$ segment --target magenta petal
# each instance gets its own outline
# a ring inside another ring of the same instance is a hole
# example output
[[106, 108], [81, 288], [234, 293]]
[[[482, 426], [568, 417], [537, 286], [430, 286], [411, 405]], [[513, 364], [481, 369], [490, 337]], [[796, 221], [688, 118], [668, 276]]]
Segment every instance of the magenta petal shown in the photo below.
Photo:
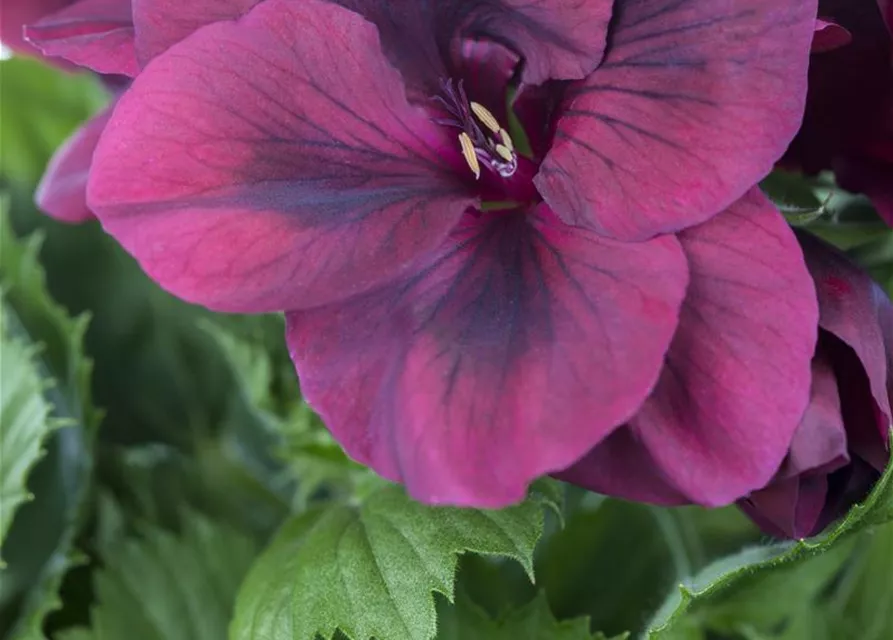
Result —
[[161, 285], [180, 297], [218, 310], [251, 312], [301, 308], [325, 303], [359, 293], [416, 268], [418, 261], [439, 245], [474, 199], [431, 145], [446, 129], [431, 123], [424, 111], [407, 104], [399, 77], [380, 53], [374, 25], [330, 2], [267, 0], [238, 22], [221, 22], [205, 27], [152, 61], [121, 99], [96, 151], [87, 200], [105, 226]]
[[56, 151], [47, 168], [35, 193], [35, 200], [40, 209], [56, 219], [66, 222], [81, 222], [94, 218], [86, 203], [86, 190], [88, 175], [94, 152], [100, 136], [110, 118], [114, 104], [94, 117], [71, 135]]
[[807, 473], [815, 475], [830, 473], [846, 464], [849, 460], [847, 449], [847, 435], [844, 425], [838, 387], [833, 369], [823, 355], [817, 355], [812, 362], [812, 378], [809, 403], [792, 440], [788, 455], [778, 474], [780, 478], [788, 478]]
[[[800, 233], [799, 238], [808, 268], [814, 279], [820, 308], [819, 324], [822, 328], [835, 336], [852, 349], [867, 376], [874, 401], [886, 418], [882, 423], [889, 424], [892, 416], [888, 388], [887, 352], [882, 329], [882, 315], [891, 313], [890, 301], [877, 284], [863, 271], [837, 250], [806, 233]], [[887, 435], [882, 427], [882, 435]]]
[[555, 142], [536, 179], [540, 192], [562, 219], [619, 239], [634, 239], [682, 229], [705, 220], [730, 205], [769, 172], [798, 129], [804, 106], [809, 47], [814, 25], [816, 1], [740, 0], [617, 0], [609, 36], [611, 44], [602, 65], [583, 82], [570, 86], [567, 107], [558, 124]]
[[596, 67], [603, 55], [613, 0], [441, 0], [420, 2], [416, 0], [334, 0], [366, 17], [377, 25], [381, 33], [385, 52], [403, 74], [412, 90], [419, 88], [438, 90], [440, 77], [451, 75], [449, 55], [462, 38], [476, 38], [502, 43], [518, 52], [526, 61], [523, 74], [524, 82], [538, 84], [548, 79], [576, 79], [584, 77]]
[[141, 66], [145, 66], [149, 61], [189, 35], [201, 27], [218, 21], [235, 19], [246, 13], [261, 0], [133, 0], [133, 19], [136, 29], [136, 53]]
[[26, 28], [25, 37], [46, 55], [59, 57], [102, 74], [117, 74], [133, 77], [138, 71], [134, 49], [134, 37], [130, 0], [80, 0]]
[[782, 216], [757, 189], [711, 221], [683, 232], [679, 237], [690, 263], [691, 282], [680, 318], [680, 324], [656, 390], [630, 424], [668, 478], [690, 500], [708, 506], [725, 505], [767, 483], [780, 466], [809, 400], [811, 361], [816, 341], [817, 310], [814, 289], [795, 238]]
[[833, 22], [829, 22], [818, 18], [816, 22], [811, 51], [814, 54], [833, 50], [849, 44], [852, 40], [852, 34], [845, 28]]
[[800, 477], [779, 481], [739, 502], [740, 508], [765, 532], [780, 538], [802, 539], [817, 532], [828, 493], [828, 480], [824, 475], [813, 477]]
[[775, 479], [767, 486], [739, 502], [739, 506], [766, 532], [779, 537], [802, 538], [816, 533], [829, 495], [828, 475], [845, 466], [849, 461], [847, 450], [847, 434], [844, 427], [838, 388], [834, 371], [823, 354], [821, 345], [812, 363], [812, 380], [809, 404], [796, 431], [787, 457]]
[[568, 467], [633, 413], [652, 388], [673, 331], [687, 280], [686, 263], [675, 238], [664, 237], [637, 244], [621, 243], [561, 224], [544, 206], [534, 212], [505, 214], [479, 219], [470, 216], [443, 247], [436, 262], [403, 283], [342, 304], [288, 314], [288, 340], [306, 397], [350, 455], [390, 479], [405, 481], [411, 495], [426, 502], [495, 507], [522, 499], [527, 484], [539, 475]]
[[629, 428], [622, 427], [615, 430], [570, 468], [552, 475], [557, 479], [577, 485], [586, 489], [621, 499], [667, 506], [685, 505], [690, 501], [675, 489], [670, 481], [663, 474], [648, 451]]
[[40, 56], [40, 51], [24, 39], [23, 29], [24, 25], [32, 24], [47, 15], [57, 11], [69, 4], [71, 0], [2, 0], [0, 7], [0, 41], [15, 52]]

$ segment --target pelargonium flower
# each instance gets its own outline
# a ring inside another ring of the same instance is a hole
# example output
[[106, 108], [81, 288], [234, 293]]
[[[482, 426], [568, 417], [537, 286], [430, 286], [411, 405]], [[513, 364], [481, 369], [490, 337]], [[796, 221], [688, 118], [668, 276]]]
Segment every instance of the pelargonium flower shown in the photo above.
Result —
[[810, 404], [795, 434], [788, 456], [771, 483], [740, 502], [742, 509], [767, 533], [780, 537], [801, 538], [817, 534], [831, 522], [844, 514], [855, 501], [863, 498], [889, 462], [889, 431], [891, 424], [891, 405], [893, 346], [893, 310], [889, 299], [871, 279], [837, 251], [804, 233], [801, 238], [808, 265], [817, 285], [820, 310], [820, 334], [813, 362], [813, 378]]
[[215, 310], [245, 312], [288, 311], [288, 340], [305, 395], [350, 455], [429, 502], [497, 506], [521, 499], [531, 478], [569, 466], [640, 410], [650, 394], [641, 432], [649, 452], [704, 504], [729, 503], [768, 481], [781, 462], [807, 401], [817, 312], [814, 292], [796, 241], [781, 216], [753, 185], [771, 169], [799, 125], [816, 6], [800, 0], [528, 0], [192, 2], [186, 17], [164, 0], [143, 0], [140, 6], [169, 6], [173, 14], [135, 15], [137, 42], [158, 43], [158, 50], [120, 101], [99, 143], [90, 176], [89, 201], [102, 223], [164, 288]]
[[86, 204], [86, 182], [95, 146], [113, 108], [117, 96], [126, 85], [126, 79], [116, 74], [133, 74], [135, 70], [132, 41], [133, 31], [130, 15], [130, 0], [3, 0], [2, 11], [3, 18], [0, 39], [16, 52], [41, 58], [47, 62], [68, 71], [80, 71], [82, 65], [107, 75], [100, 76], [111, 97], [111, 104], [73, 133], [54, 154], [35, 193], [35, 199], [39, 208], [55, 218], [68, 222], [79, 222], [93, 218]]
[[[893, 4], [888, 0], [820, 0], [819, 15], [836, 25], [836, 35], [817, 36], [809, 72], [809, 91], [802, 127], [782, 161], [783, 166], [800, 169], [809, 174], [832, 169], [839, 184], [847, 190], [864, 193], [871, 199], [882, 218], [893, 226], [893, 56], [891, 33], [893, 29]], [[849, 34], [849, 42], [841, 38], [840, 28]]]

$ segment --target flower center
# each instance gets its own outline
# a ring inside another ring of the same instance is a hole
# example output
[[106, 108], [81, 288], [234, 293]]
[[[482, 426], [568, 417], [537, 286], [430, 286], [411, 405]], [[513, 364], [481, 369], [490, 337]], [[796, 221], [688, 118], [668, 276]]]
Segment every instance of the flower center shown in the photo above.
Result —
[[458, 140], [463, 157], [477, 180], [481, 178], [481, 166], [503, 178], [511, 178], [518, 170], [518, 157], [509, 133], [486, 107], [467, 98], [461, 80], [455, 85], [451, 79], [442, 82], [442, 94], [432, 98], [445, 109], [449, 117], [433, 119], [440, 124], [459, 129]]
[[539, 195], [533, 183], [538, 163], [531, 158], [519, 153], [507, 128], [501, 124], [492, 111], [482, 104], [469, 99], [464, 89], [462, 79], [455, 83], [452, 79], [441, 81], [442, 93], [431, 99], [439, 105], [437, 117], [431, 118], [434, 122], [457, 130], [457, 146], [465, 165], [477, 182], [482, 201], [481, 210], [517, 209], [519, 205], [540, 201]]

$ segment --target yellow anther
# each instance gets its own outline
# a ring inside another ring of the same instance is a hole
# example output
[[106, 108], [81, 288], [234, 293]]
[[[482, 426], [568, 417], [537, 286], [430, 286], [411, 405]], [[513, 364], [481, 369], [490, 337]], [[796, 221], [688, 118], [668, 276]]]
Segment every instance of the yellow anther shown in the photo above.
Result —
[[483, 124], [494, 133], [499, 133], [501, 127], [492, 113], [482, 105], [476, 102], [470, 102], [471, 109], [481, 122]]
[[505, 160], [508, 162], [512, 162], [514, 158], [511, 150], [506, 146], [501, 144], [497, 144], [495, 148], [496, 152]]
[[499, 128], [499, 134], [503, 145], [511, 151], [514, 151], [514, 147], [513, 142], [509, 134], [504, 128]]
[[464, 159], [474, 174], [476, 179], [480, 179], [480, 164], [475, 152], [474, 146], [471, 139], [467, 133], [462, 132], [458, 137]]

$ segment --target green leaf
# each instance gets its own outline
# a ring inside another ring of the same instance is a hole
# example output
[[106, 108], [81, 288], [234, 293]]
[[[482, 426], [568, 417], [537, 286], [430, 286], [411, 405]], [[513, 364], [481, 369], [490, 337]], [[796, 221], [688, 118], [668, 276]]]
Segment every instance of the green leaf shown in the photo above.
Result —
[[[27, 476], [33, 466], [42, 455], [42, 444], [52, 428], [50, 418], [51, 406], [44, 396], [45, 388], [52, 382], [44, 378], [35, 357], [36, 348], [13, 335], [8, 324], [17, 321], [6, 308], [5, 302], [0, 309], [0, 412], [0, 547], [5, 539], [15, 513], [22, 503], [32, 498], [26, 487]], [[0, 556], [0, 570], [6, 565]]]
[[764, 573], [754, 573], [741, 579], [720, 598], [714, 600], [709, 606], [701, 607], [699, 615], [702, 626], [714, 632], [730, 634], [746, 626], [755, 631], [767, 633], [776, 628], [784, 628], [799, 611], [807, 611], [813, 608], [819, 596], [831, 583], [851, 556], [855, 537], [850, 538], [803, 561], [792, 563]]
[[822, 200], [816, 193], [816, 186], [814, 182], [800, 174], [778, 169], [776, 169], [759, 184], [761, 188], [783, 212], [793, 210], [817, 210], [821, 208]]
[[239, 593], [231, 640], [312, 640], [318, 635], [331, 639], [338, 628], [351, 639], [429, 640], [437, 633], [433, 591], [452, 599], [458, 554], [469, 552], [506, 556], [518, 560], [532, 580], [533, 549], [543, 529], [544, 507], [555, 508], [553, 487], [546, 489], [549, 495], [543, 496], [535, 492], [521, 504], [497, 511], [424, 506], [409, 499], [400, 487], [385, 484], [368, 493], [362, 501], [314, 509], [289, 521], [256, 563]]
[[[277, 483], [282, 493], [290, 490], [293, 506], [299, 511], [307, 508], [314, 500], [344, 498], [353, 495], [372, 474], [369, 470], [349, 459], [318, 417], [300, 397], [297, 380], [292, 363], [283, 347], [284, 326], [280, 317], [268, 316], [261, 324], [256, 317], [253, 325], [233, 321], [232, 317], [205, 321], [201, 325], [215, 340], [226, 358], [235, 383], [248, 409], [247, 418], [235, 423], [234, 428], [245, 432], [244, 437], [259, 440], [265, 434], [265, 442], [257, 442], [256, 450], [273, 452], [275, 456], [289, 467], [287, 476], [282, 474]], [[276, 342], [271, 345], [268, 338], [275, 330]], [[262, 466], [271, 467], [272, 463], [268, 460]]]
[[181, 537], [156, 527], [146, 529], [141, 537], [127, 540], [113, 547], [104, 557], [105, 567], [95, 577], [96, 606], [92, 609], [90, 629], [69, 630], [56, 636], [64, 640], [112, 639], [145, 640], [221, 640], [225, 638], [237, 590], [256, 553], [254, 541], [241, 533], [192, 512], [183, 515], [184, 528]]
[[567, 526], [543, 543], [536, 562], [536, 576], [558, 618], [588, 616], [595, 627], [611, 634], [641, 628], [645, 603], [660, 602], [672, 584], [698, 570], [710, 559], [739, 549], [756, 538], [756, 530], [736, 509], [708, 510], [695, 508], [663, 509], [611, 499], [594, 500], [590, 498], [569, 516]]
[[893, 523], [889, 523], [862, 534], [857, 547], [854, 561], [848, 568], [830, 599], [830, 605], [824, 609], [825, 619], [841, 630], [858, 630], [858, 637], [854, 634], [840, 635], [835, 637], [857, 637], [861, 640], [887, 640], [893, 636], [893, 562]]
[[18, 181], [34, 183], [41, 174], [51, 153], [75, 128], [105, 104], [108, 98], [92, 74], [73, 75], [65, 73], [29, 58], [15, 58], [0, 61], [0, 74], [4, 83], [0, 95], [0, 111], [4, 115], [0, 121], [0, 175]]
[[[486, 612], [469, 598], [461, 593], [457, 595], [455, 604], [445, 611], [439, 622], [437, 640], [465, 640], [475, 638], [490, 640], [607, 640], [603, 634], [590, 632], [589, 620], [585, 618], [557, 621], [550, 610], [545, 596], [541, 591], [524, 606], [508, 611], [497, 619], [490, 618]], [[625, 640], [629, 634], [622, 634], [611, 640]]]
[[[116, 498], [130, 509], [131, 483], [135, 474], [148, 482], [137, 481], [140, 491], [158, 489], [157, 496], [171, 496], [174, 489], [188, 491], [190, 506], [266, 537], [282, 523], [294, 491], [287, 464], [270, 456], [271, 434], [240, 387], [241, 381], [217, 341], [202, 326], [212, 318], [247, 339], [262, 331], [270, 352], [275, 342], [287, 361], [280, 318], [262, 318], [263, 328], [254, 330], [255, 319], [214, 315], [205, 310], [184, 303], [163, 292], [141, 272], [137, 264], [97, 225], [63, 226], [35, 213], [29, 206], [30, 195], [13, 188], [17, 210], [16, 222], [22, 229], [37, 226], [48, 236], [42, 258], [54, 296], [73, 311], [89, 311], [92, 318], [86, 343], [96, 362], [94, 385], [97, 399], [107, 410], [99, 443], [97, 475], [111, 484]], [[164, 452], [155, 464], [150, 453], [142, 460], [134, 459], [151, 449]], [[292, 392], [298, 390], [293, 368], [290, 373]]]
[[[825, 561], [821, 559], [817, 564], [806, 568], [803, 564], [824, 554], [829, 566], [823, 568], [833, 574], [835, 561], [848, 555], [852, 535], [878, 525], [893, 521], [893, 464], [891, 464], [864, 502], [854, 506], [842, 520], [824, 533], [814, 538], [797, 542], [786, 542], [748, 549], [714, 563], [693, 578], [680, 584], [677, 592], [669, 596], [648, 625], [645, 635], [652, 640], [677, 637], [674, 633], [674, 627], [691, 625], [691, 618], [709, 619], [712, 610], [722, 611], [725, 604], [740, 597], [743, 592], [758, 590], [780, 575], [786, 589], [797, 580], [797, 572], [802, 571], [807, 576]], [[780, 598], [787, 598], [790, 593], [782, 589]], [[785, 580], [792, 575], [796, 577], [792, 580]]]
[[[19, 243], [9, 227], [5, 213], [0, 211], [0, 283], [3, 289], [4, 320], [21, 342], [40, 347], [32, 353], [41, 378], [46, 406], [50, 409], [50, 424], [60, 426], [46, 437], [42, 446], [46, 453], [28, 476], [28, 488], [34, 499], [18, 508], [3, 545], [3, 555], [8, 563], [0, 577], [0, 633], [11, 627], [15, 638], [44, 638], [42, 628], [45, 617], [61, 605], [57, 593], [66, 571], [82, 561], [72, 546], [86, 508], [86, 498], [92, 471], [92, 445], [101, 414], [92, 406], [90, 391], [91, 363], [84, 355], [82, 345], [88, 317], [73, 319], [47, 294], [43, 270], [37, 260], [42, 239], [37, 235]], [[16, 357], [15, 346], [9, 351], [4, 344], [3, 357], [5, 368], [7, 356]], [[27, 380], [27, 368], [21, 368], [21, 375]]]

